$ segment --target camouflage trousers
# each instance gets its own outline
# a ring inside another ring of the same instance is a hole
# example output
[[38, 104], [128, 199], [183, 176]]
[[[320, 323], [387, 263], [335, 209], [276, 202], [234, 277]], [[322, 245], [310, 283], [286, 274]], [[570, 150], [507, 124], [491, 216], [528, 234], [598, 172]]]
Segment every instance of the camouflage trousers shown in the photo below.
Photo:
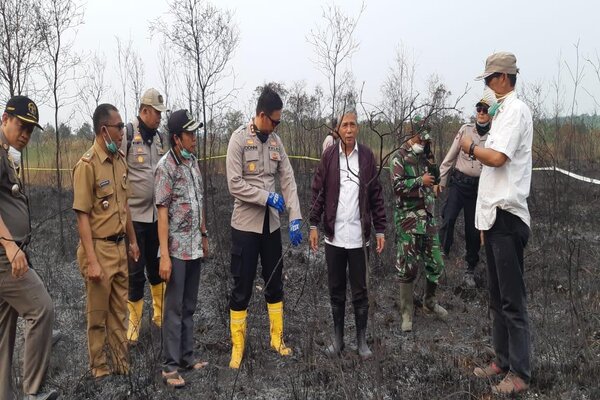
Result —
[[441, 254], [439, 237], [437, 233], [433, 234], [413, 234], [398, 230], [396, 268], [400, 273], [400, 282], [409, 283], [415, 280], [418, 274], [420, 264], [423, 263], [427, 280], [436, 284], [444, 268], [444, 263]]

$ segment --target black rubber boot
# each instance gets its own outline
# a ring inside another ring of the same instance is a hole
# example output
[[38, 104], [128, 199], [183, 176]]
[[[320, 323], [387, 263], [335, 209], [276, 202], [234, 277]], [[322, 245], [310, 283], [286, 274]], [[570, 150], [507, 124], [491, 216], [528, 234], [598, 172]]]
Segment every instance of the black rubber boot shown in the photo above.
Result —
[[340, 355], [343, 350], [345, 346], [343, 336], [344, 338], [344, 327], [345, 305], [344, 303], [340, 304], [331, 304], [332, 311], [334, 330], [333, 343], [325, 349], [325, 353], [330, 357], [335, 357]]
[[426, 280], [426, 289], [423, 304], [423, 309], [425, 314], [434, 315], [442, 320], [447, 320], [448, 316], [448, 312], [441, 306], [437, 302], [435, 294], [437, 288], [437, 284]]
[[368, 346], [366, 339], [366, 333], [368, 317], [368, 305], [364, 306], [355, 307], [354, 309], [355, 313], [355, 320], [357, 336], [357, 340], [358, 354], [362, 357], [360, 358], [366, 359], [372, 356], [372, 352]]

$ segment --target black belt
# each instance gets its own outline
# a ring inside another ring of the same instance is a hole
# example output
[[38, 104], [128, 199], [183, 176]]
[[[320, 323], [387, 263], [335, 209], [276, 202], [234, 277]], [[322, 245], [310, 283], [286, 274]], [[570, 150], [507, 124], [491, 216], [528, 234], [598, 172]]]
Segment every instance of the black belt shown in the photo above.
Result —
[[479, 181], [479, 177], [475, 177], [469, 176], [465, 174], [458, 170], [454, 170], [453, 177], [455, 181], [471, 185], [478, 185]]
[[101, 240], [108, 241], [116, 243], [119, 243], [126, 238], [126, 234], [120, 234], [118, 235], [113, 235], [102, 238], [92, 238], [95, 240]]

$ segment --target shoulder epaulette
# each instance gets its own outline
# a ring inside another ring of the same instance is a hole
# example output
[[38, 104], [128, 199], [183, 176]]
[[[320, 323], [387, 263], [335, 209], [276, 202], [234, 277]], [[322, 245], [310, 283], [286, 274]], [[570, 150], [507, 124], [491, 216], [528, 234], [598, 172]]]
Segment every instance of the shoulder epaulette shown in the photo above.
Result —
[[84, 154], [81, 158], [81, 161], [88, 163], [92, 160], [94, 153], [92, 150], [90, 150]]
[[246, 125], [244, 124], [240, 125], [232, 134], [232, 136], [233, 136], [241, 132], [245, 131], [246, 127]]

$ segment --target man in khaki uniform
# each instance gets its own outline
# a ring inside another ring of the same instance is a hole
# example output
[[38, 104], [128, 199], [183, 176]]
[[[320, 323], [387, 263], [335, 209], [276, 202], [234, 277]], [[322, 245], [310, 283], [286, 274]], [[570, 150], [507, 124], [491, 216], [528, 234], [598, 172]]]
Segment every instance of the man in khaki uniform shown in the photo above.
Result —
[[58, 393], [54, 391], [43, 393], [39, 392], [49, 364], [54, 314], [52, 301], [38, 274], [32, 269], [25, 250], [30, 240], [31, 230], [28, 201], [17, 173], [15, 162], [9, 152], [10, 145], [20, 152], [27, 144], [35, 126], [41, 128], [38, 122], [38, 112], [36, 104], [25, 96], [15, 96], [9, 100], [2, 116], [2, 124], [0, 128], [0, 399], [12, 399], [14, 395], [11, 383], [12, 360], [15, 344], [18, 315], [26, 320], [24, 344], [22, 388], [26, 399], [48, 400], [58, 398]]
[[[123, 137], [124, 125], [117, 109], [109, 104], [101, 104], [96, 109], [93, 116], [93, 123], [96, 136], [93, 146], [86, 152], [74, 168], [73, 177], [74, 196], [73, 209], [76, 211], [80, 241], [77, 251], [77, 257], [81, 273], [86, 283], [87, 303], [86, 309], [89, 361], [92, 374], [96, 379], [113, 373], [122, 374], [128, 373], [129, 364], [127, 354], [126, 329], [126, 312], [128, 281], [127, 253], [124, 238], [129, 237], [129, 255], [136, 262], [139, 258], [139, 250], [127, 203], [128, 191], [128, 175], [123, 153], [118, 150]], [[103, 348], [108, 343], [112, 364], [109, 365]]]
[[[264, 292], [270, 320], [271, 347], [281, 355], [286, 356], [293, 352], [283, 343], [283, 291], [281, 254], [282, 250], [279, 214], [286, 209], [285, 198], [289, 215], [289, 228], [290, 242], [296, 247], [302, 240], [300, 229], [301, 214], [293, 170], [280, 138], [274, 131], [280, 121], [283, 104], [279, 95], [266, 85], [259, 97], [255, 116], [249, 124], [241, 127], [233, 133], [228, 146], [226, 162], [228, 188], [235, 200], [231, 223], [232, 230], [231, 271], [233, 278], [233, 288], [230, 299], [230, 325], [233, 346], [230, 367], [239, 368], [243, 356], [246, 326], [247, 309], [252, 293], [259, 254], [261, 261], [263, 278], [266, 285]], [[275, 191], [275, 179], [278, 175], [283, 196]]]
[[158, 273], [159, 266], [158, 255], [157, 211], [154, 199], [154, 173], [159, 160], [165, 152], [166, 145], [161, 134], [158, 130], [161, 120], [161, 113], [166, 111], [162, 96], [155, 88], [150, 88], [141, 96], [139, 114], [131, 123], [126, 125], [126, 136], [127, 140], [123, 140], [120, 149], [126, 156], [131, 195], [128, 201], [138, 245], [140, 250], [140, 257], [137, 262], [129, 261], [129, 280], [128, 309], [129, 315], [127, 337], [130, 344], [135, 344], [138, 340], [144, 301], [143, 300], [146, 273], [150, 283], [153, 305], [153, 314], [152, 321], [159, 328], [162, 324], [162, 314], [165, 285]]
[[440, 241], [445, 255], [449, 255], [453, 240], [455, 223], [461, 210], [464, 209], [466, 262], [466, 268], [463, 282], [468, 287], [475, 288], [476, 284], [474, 277], [474, 271], [479, 259], [479, 250], [481, 246], [480, 233], [475, 227], [475, 212], [479, 180], [482, 168], [481, 162], [471, 157], [460, 148], [460, 142], [463, 136], [470, 137], [478, 146], [483, 146], [486, 142], [491, 125], [491, 118], [488, 112], [489, 105], [482, 99], [476, 105], [476, 119], [475, 124], [466, 124], [461, 127], [440, 167], [440, 184], [433, 189], [439, 194], [448, 186], [448, 193], [441, 212], [443, 222], [439, 232]]

